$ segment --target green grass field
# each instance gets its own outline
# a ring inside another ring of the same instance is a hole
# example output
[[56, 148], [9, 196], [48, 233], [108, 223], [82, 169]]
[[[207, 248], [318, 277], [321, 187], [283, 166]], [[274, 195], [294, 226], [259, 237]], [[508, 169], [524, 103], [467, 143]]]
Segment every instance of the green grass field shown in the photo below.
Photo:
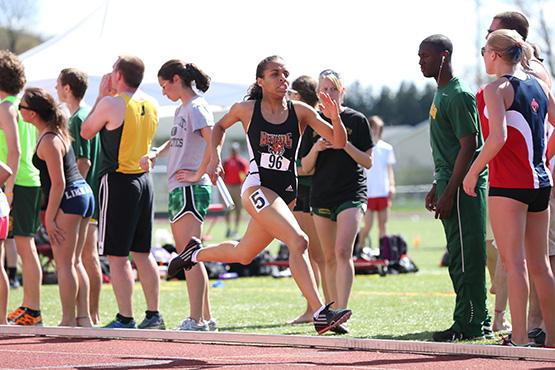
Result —
[[[409, 255], [419, 268], [419, 273], [381, 276], [375, 275], [356, 275], [350, 306], [354, 314], [349, 322], [350, 336], [362, 338], [376, 338], [422, 340], [431, 340], [431, 332], [450, 327], [455, 296], [453, 292], [447, 269], [438, 266], [445, 247], [445, 240], [441, 223], [424, 210], [420, 199], [395, 202], [388, 231], [392, 234], [403, 234], [409, 245]], [[210, 297], [214, 316], [221, 330], [239, 332], [283, 334], [315, 334], [312, 325], [286, 325], [287, 321], [291, 320], [305, 310], [305, 302], [291, 278], [256, 277], [223, 281], [223, 287], [210, 289]], [[161, 310], [169, 328], [175, 328], [188, 314], [188, 300], [184, 281], [164, 281], [161, 285]], [[46, 325], [56, 325], [61, 316], [57, 286], [48, 284], [42, 288], [42, 304], [43, 316]], [[104, 284], [101, 299], [101, 319], [105, 323], [112, 319], [117, 310], [111, 286]], [[134, 298], [136, 319], [141, 321], [145, 307], [141, 288], [137, 283]], [[223, 218], [215, 224], [211, 232], [214, 241], [223, 239], [225, 228]], [[21, 301], [22, 289], [11, 290], [10, 308], [14, 309]], [[491, 310], [493, 299], [490, 295], [488, 304]], [[373, 242], [378, 238], [373, 233]]]

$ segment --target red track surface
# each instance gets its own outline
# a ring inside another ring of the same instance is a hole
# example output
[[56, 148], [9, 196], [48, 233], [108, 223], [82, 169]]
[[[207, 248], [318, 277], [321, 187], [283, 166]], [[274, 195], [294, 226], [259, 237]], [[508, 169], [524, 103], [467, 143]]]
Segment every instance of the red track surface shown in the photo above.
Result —
[[218, 345], [147, 341], [55, 338], [57, 337], [0, 337], [0, 369], [93, 369], [97, 368], [156, 369], [197, 368], [236, 368], [241, 367], [257, 369], [307, 368], [311, 367], [341, 369], [446, 369], [555, 369], [555, 362], [519, 361], [461, 356], [436, 356], [412, 354], [301, 348], [247, 346], [241, 345]]

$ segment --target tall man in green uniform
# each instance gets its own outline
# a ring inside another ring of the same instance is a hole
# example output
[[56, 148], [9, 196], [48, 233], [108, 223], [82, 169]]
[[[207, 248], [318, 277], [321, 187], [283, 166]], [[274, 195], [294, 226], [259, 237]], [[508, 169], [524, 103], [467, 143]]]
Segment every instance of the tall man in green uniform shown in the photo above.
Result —
[[435, 212], [435, 218], [440, 218], [444, 228], [450, 260], [449, 272], [456, 295], [456, 300], [452, 326], [446, 330], [433, 333], [433, 340], [440, 342], [479, 338], [491, 333], [486, 305], [485, 269], [486, 263], [485, 239], [486, 233], [486, 192], [487, 170], [481, 172], [477, 187], [477, 197], [468, 197], [462, 189], [462, 182], [471, 163], [480, 151], [483, 144], [477, 108], [474, 95], [457, 77], [453, 77], [451, 63], [453, 49], [451, 41], [443, 35], [432, 35], [422, 41], [419, 48], [419, 62], [423, 76], [437, 80], [438, 87], [430, 111], [430, 137], [435, 170], [435, 181], [425, 200], [425, 206], [430, 211]]

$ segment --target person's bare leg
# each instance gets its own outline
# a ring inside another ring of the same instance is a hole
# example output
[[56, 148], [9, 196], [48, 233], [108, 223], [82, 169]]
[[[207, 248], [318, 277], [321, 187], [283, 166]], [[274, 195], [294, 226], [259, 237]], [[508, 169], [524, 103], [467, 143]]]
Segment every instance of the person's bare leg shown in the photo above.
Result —
[[39, 260], [38, 255], [33, 237], [21, 236], [15, 236], [15, 240], [17, 251], [21, 259], [22, 265], [23, 289], [23, 299], [22, 306], [35, 310], [40, 310], [40, 289], [42, 281], [42, 268]]
[[327, 291], [326, 302], [335, 302], [337, 305], [337, 299], [336, 276], [337, 262], [335, 252], [336, 230], [336, 222], [330, 220], [330, 219], [316, 215], [313, 216], [313, 217], [323, 254], [325, 263], [325, 273], [322, 278], [326, 280], [324, 286]]
[[530, 274], [534, 282], [545, 327], [546, 337], [545, 346], [555, 346], [555, 279], [551, 267], [548, 255], [547, 241], [547, 237], [549, 221], [549, 209], [542, 212], [529, 212], [527, 216], [526, 227], [526, 258]]
[[151, 253], [147, 252], [148, 253], [131, 252], [134, 261], [136, 265], [146, 303], [146, 309], [149, 311], [159, 311], [159, 290], [160, 280], [157, 265]]
[[529, 331], [536, 328], [541, 328], [543, 320], [539, 300], [532, 277], [530, 272], [530, 268], [528, 268], [529, 274], [530, 287], [529, 298], [529, 303], [527, 320], [528, 324], [527, 329]]
[[498, 255], [497, 249], [494, 245], [494, 240], [489, 238], [486, 242], [486, 258], [487, 256], [486, 265], [490, 278], [491, 285], [490, 290], [490, 294], [495, 294], [495, 274], [497, 266], [497, 261], [499, 260]]
[[501, 258], [498, 256], [494, 275], [495, 279], [494, 283], [495, 287], [495, 311], [493, 325], [493, 329], [495, 332], [500, 331], [511, 331], [511, 326], [507, 319], [506, 314], [508, 295], [508, 291], [507, 274]]
[[70, 214], [65, 214], [63, 211], [59, 210], [56, 217], [56, 222], [59, 228], [63, 231], [64, 237], [63, 241], [58, 245], [52, 243], [52, 246], [56, 267], [60, 297], [62, 309], [62, 318], [59, 326], [76, 326], [76, 308], [79, 284], [78, 279], [78, 275], [75, 266], [75, 260], [76, 248], [79, 231], [79, 224], [82, 216]]
[[89, 299], [90, 295], [90, 284], [88, 276], [83, 264], [82, 256], [86, 239], [89, 222], [90, 218], [83, 218], [80, 222], [74, 260], [76, 270], [78, 278], [77, 311], [77, 315], [76, 320], [77, 326], [84, 327], [92, 327], [93, 324], [91, 319]]
[[[309, 248], [308, 246], [310, 264], [313, 271], [317, 287], [320, 288], [321, 277], [324, 271], [320, 269], [321, 264], [325, 270], [325, 264], [321, 248], [312, 217], [310, 213], [295, 211], [293, 213], [301, 228], [307, 235], [309, 239]], [[290, 322], [293, 324], [308, 323], [313, 321], [313, 313], [308, 303], [305, 312], [295, 319]], [[324, 297], [325, 295], [325, 288], [324, 290]]]
[[337, 223], [335, 249], [335, 253], [337, 262], [336, 277], [337, 300], [336, 304], [338, 308], [346, 308], [350, 297], [354, 278], [353, 249], [355, 239], [363, 214], [359, 208], [350, 208], [342, 211], [337, 218]]
[[[4, 245], [5, 257], [7, 271], [10, 271], [7, 269], [13, 269], [17, 274], [17, 269], [18, 255], [16, 245], [14, 239], [8, 239], [4, 241]], [[8, 274], [8, 278], [11, 279], [12, 277]], [[17, 275], [13, 278], [17, 279]]]
[[9, 280], [4, 268], [4, 240], [0, 240], [0, 325], [7, 325], [7, 314], [8, 300], [9, 284]]
[[[207, 293], [208, 278], [203, 264], [199, 263], [189, 270], [185, 271], [187, 288], [189, 299], [189, 316], [197, 322], [201, 322], [204, 318], [203, 313], [205, 306], [204, 300]], [[201, 230], [201, 223], [191, 214], [186, 214], [170, 225], [176, 246], [177, 253], [181, 253], [187, 244], [193, 236], [200, 238]]]
[[88, 276], [90, 286], [89, 301], [89, 307], [91, 319], [94, 325], [100, 323], [99, 304], [99, 300], [102, 283], [102, 272], [99, 259], [97, 242], [98, 240], [98, 225], [89, 222], [84, 248], [82, 254], [82, 262]]
[[387, 224], [389, 217], [390, 208], [388, 207], [385, 209], [377, 212], [377, 217], [379, 229], [378, 227], [379, 232], [378, 239], [378, 240], [387, 235]]
[[244, 264], [250, 263], [274, 238], [278, 238], [289, 247], [289, 263], [293, 278], [314, 312], [322, 307], [322, 302], [318, 294], [313, 274], [309, 264], [307, 251], [308, 238], [301, 230], [292, 213], [289, 206], [271, 190], [266, 188], [260, 187], [270, 204], [258, 213], [250, 202], [249, 197], [258, 188], [250, 187], [243, 196], [243, 205], [252, 218], [243, 237], [239, 243], [233, 242], [225, 242], [218, 245], [205, 248], [200, 250], [197, 255], [197, 261], [238, 262]]
[[134, 281], [131, 265], [127, 256], [113, 256], [109, 255], [108, 258], [112, 288], [117, 302], [119, 314], [126, 317], [133, 317], [133, 309], [132, 300]]
[[[369, 237], [373, 224], [374, 215], [374, 211], [368, 209], [365, 213], [363, 218], [364, 222], [360, 232], [359, 243], [359, 247], [361, 248], [365, 246], [365, 244]], [[369, 244], [372, 245], [372, 243]]]
[[502, 260], [507, 272], [509, 305], [510, 304], [512, 328], [512, 339], [515, 344], [528, 344], [527, 327], [526, 322], [528, 294], [529, 290], [528, 277], [525, 261], [524, 246], [524, 241], [526, 226], [527, 205], [512, 199], [503, 197], [489, 197], [488, 203], [490, 211], [490, 219], [496, 242]]

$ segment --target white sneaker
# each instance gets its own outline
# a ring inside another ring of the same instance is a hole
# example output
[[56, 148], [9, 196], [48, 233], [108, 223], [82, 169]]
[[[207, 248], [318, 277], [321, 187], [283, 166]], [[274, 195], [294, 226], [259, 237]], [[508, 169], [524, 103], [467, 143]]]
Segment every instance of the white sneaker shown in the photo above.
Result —
[[213, 319], [211, 319], [207, 321], [206, 322], [208, 326], [208, 330], [210, 331], [214, 331], [214, 332], [218, 331], [217, 324], [217, 322]]
[[183, 320], [179, 327], [178, 326], [177, 330], [188, 331], [209, 331], [209, 327], [207, 322], [206, 321], [199, 323], [195, 320], [190, 317], [184, 320]]

